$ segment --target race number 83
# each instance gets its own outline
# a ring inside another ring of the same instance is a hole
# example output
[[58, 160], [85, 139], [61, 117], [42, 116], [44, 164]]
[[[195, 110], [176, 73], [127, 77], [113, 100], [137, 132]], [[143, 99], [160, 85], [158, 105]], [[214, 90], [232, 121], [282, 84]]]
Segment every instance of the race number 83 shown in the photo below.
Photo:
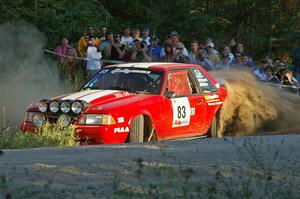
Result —
[[172, 127], [176, 127], [185, 126], [189, 125], [190, 121], [190, 105], [189, 101], [187, 97], [184, 97], [180, 98], [170, 99], [172, 100], [173, 118]]

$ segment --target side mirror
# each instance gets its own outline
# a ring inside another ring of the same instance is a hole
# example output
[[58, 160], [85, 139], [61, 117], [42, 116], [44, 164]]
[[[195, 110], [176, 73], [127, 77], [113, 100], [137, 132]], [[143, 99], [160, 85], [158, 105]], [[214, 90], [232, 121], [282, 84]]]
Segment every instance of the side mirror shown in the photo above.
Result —
[[169, 92], [170, 91], [166, 91], [164, 94], [165, 97], [168, 98], [174, 98], [176, 95], [176, 93], [171, 91]]

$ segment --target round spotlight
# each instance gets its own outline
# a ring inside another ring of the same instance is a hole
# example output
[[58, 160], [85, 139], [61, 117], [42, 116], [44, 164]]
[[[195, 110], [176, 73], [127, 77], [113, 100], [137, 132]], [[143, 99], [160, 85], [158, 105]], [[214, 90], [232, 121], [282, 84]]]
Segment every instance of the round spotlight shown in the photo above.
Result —
[[74, 103], [73, 101], [71, 108], [73, 113], [78, 114], [82, 112], [84, 108], [83, 102], [82, 104], [80, 101], [75, 101]]
[[65, 127], [69, 126], [71, 122], [71, 120], [70, 116], [67, 115], [67, 114], [64, 114], [60, 115], [58, 119], [58, 123], [59, 123]]
[[33, 123], [36, 127], [41, 127], [45, 122], [45, 115], [42, 113], [38, 113], [34, 115], [32, 119]]
[[38, 107], [39, 111], [43, 113], [47, 111], [48, 107], [48, 103], [47, 100], [42, 100], [38, 103]]
[[70, 112], [71, 108], [71, 102], [66, 100], [66, 101], [61, 102], [60, 106], [60, 110], [64, 113], [66, 113]]
[[57, 113], [59, 110], [59, 106], [60, 108], [59, 103], [57, 100], [53, 100], [55, 101], [51, 101], [49, 105], [50, 111], [53, 113]]

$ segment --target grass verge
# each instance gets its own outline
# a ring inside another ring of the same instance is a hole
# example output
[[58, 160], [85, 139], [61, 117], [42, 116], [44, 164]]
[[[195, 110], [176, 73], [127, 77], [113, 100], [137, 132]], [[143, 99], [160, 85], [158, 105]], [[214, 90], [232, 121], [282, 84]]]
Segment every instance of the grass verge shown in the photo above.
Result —
[[54, 124], [46, 123], [41, 127], [34, 133], [12, 132], [9, 128], [5, 129], [0, 132], [0, 149], [17, 149], [28, 148], [49, 147], [56, 147], [75, 146], [80, 145], [78, 141], [75, 134], [75, 130], [73, 126], [63, 127], [60, 123]]

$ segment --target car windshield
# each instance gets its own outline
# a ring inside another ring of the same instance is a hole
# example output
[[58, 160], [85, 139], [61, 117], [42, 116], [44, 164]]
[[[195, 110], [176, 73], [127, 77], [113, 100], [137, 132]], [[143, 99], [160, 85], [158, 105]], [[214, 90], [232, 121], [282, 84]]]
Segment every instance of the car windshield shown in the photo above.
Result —
[[82, 90], [92, 89], [113, 90], [122, 90], [130, 92], [146, 94], [159, 94], [161, 89], [163, 73], [163, 71], [151, 70], [147, 69], [135, 68], [121, 68], [116, 67], [114, 68], [104, 68], [95, 76], [83, 86]]

